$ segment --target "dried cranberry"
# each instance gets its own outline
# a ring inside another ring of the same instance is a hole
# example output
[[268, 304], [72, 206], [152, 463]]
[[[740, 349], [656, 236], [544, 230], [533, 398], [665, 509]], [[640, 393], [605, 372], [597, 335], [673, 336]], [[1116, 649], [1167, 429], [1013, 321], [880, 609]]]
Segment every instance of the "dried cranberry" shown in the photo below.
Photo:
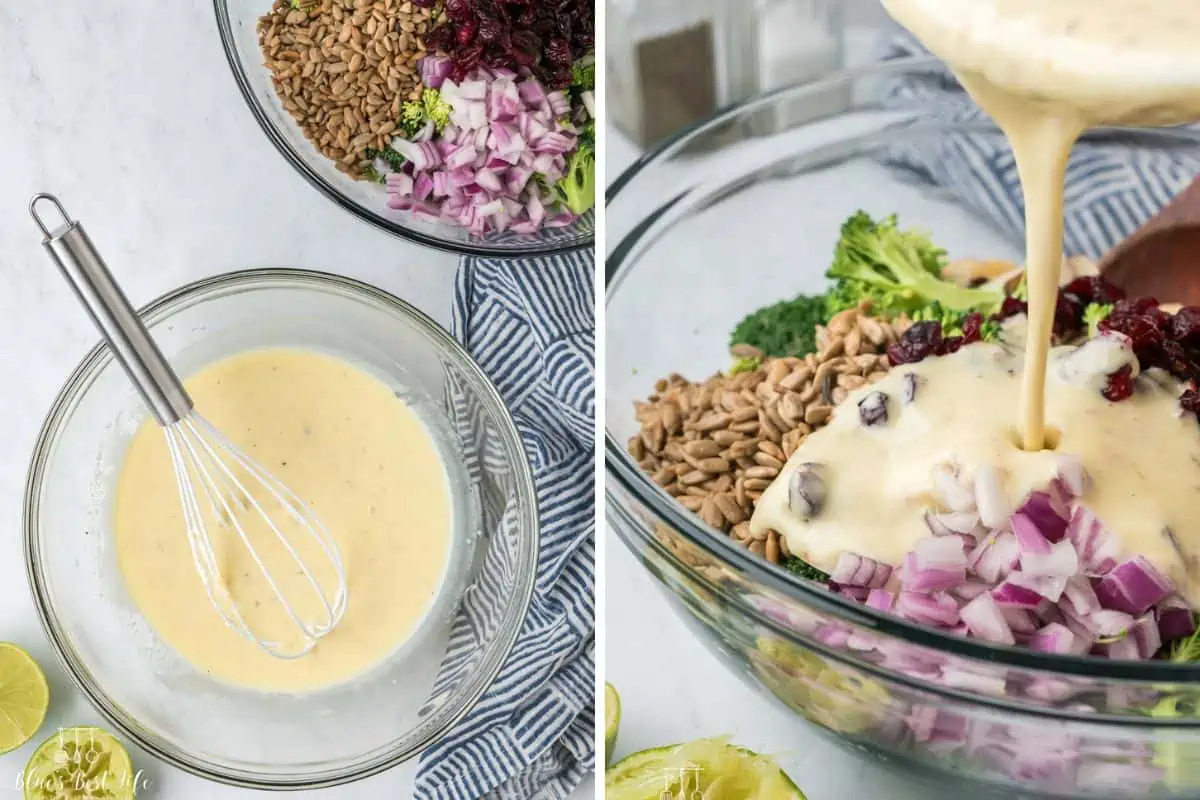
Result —
[[1085, 306], [1089, 303], [1112, 304], [1124, 298], [1125, 291], [1099, 276], [1088, 276], [1074, 279], [1062, 288], [1062, 292], [1073, 295], [1080, 299]]
[[964, 344], [969, 344], [980, 341], [983, 318], [981, 314], [977, 312], [972, 312], [966, 316], [962, 324], [963, 338]]
[[1188, 306], [1182, 308], [1171, 317], [1166, 326], [1167, 338], [1189, 347], [1200, 345], [1200, 307]]
[[1186, 390], [1180, 397], [1179, 402], [1182, 409], [1187, 412], [1191, 412], [1200, 416], [1200, 391], [1193, 387]]
[[1081, 329], [1083, 325], [1083, 319], [1086, 303], [1075, 295], [1064, 291], [1057, 294], [1053, 326], [1054, 335], [1060, 338], [1067, 338]]
[[[481, 64], [496, 68], [529, 69], [537, 79], [551, 89], [565, 89], [572, 80], [571, 65], [594, 49], [595, 17], [593, 0], [445, 0], [443, 20], [426, 35], [426, 49], [447, 54], [452, 62], [451, 78], [460, 81]], [[428, 0], [423, 0], [422, 7], [428, 7]]]
[[1028, 304], [1018, 298], [1011, 296], [1006, 296], [1002, 303], [1000, 310], [993, 316], [993, 320], [1001, 321], [1017, 315], [1026, 314], [1028, 310]]
[[916, 322], [899, 338], [898, 342], [888, 348], [888, 357], [892, 366], [909, 363], [917, 363], [932, 355], [938, 355], [943, 351], [944, 343], [941, 324], [935, 321]]
[[1102, 395], [1107, 399], [1113, 402], [1120, 402], [1132, 396], [1134, 388], [1134, 380], [1132, 374], [1132, 369], [1131, 365], [1125, 365], [1115, 372], [1108, 376], [1106, 385], [1102, 391]]
[[1110, 330], [1122, 333], [1130, 337], [1133, 349], [1143, 368], [1155, 365], [1162, 359], [1162, 346], [1165, 339], [1163, 331], [1155, 317], [1149, 314], [1121, 313], [1115, 310], [1110, 316], [1100, 322], [1099, 327], [1101, 331]]
[[952, 336], [944, 339], [942, 346], [937, 351], [937, 355], [945, 355], [955, 353], [965, 344], [963, 336]]

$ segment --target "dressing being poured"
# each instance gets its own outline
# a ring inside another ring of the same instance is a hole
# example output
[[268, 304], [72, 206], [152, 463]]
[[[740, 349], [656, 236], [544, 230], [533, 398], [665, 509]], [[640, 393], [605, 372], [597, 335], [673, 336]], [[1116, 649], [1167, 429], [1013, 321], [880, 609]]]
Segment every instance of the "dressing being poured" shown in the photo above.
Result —
[[[1200, 514], [1194, 501], [1200, 488], [1200, 429], [1191, 415], [1180, 415], [1178, 399], [1182, 386], [1166, 377], [1141, 375], [1133, 398], [1116, 404], [1101, 396], [1104, 376], [1127, 364], [1137, 377], [1138, 361], [1118, 340], [1096, 340], [1079, 349], [1050, 347], [1062, 257], [1065, 171], [1073, 145], [1086, 130], [1103, 125], [1171, 125], [1200, 120], [1200, 54], [1193, 37], [1200, 28], [1200, 3], [1181, 0], [882, 0], [890, 13], [950, 66], [966, 90], [999, 125], [1011, 143], [1025, 196], [1028, 315], [1023, 347], [974, 344], [955, 354], [896, 369], [888, 378], [847, 398], [831, 424], [808, 437], [759, 501], [750, 527], [758, 533], [771, 528], [784, 535], [790, 552], [829, 572], [847, 551], [897, 566], [919, 538], [930, 536], [925, 514], [940, 507], [931, 490], [937, 470], [950, 470], [964, 482], [994, 481], [1009, 513], [1032, 491], [1046, 489], [1063, 454], [1080, 457], [1093, 480], [1081, 500], [1115, 533], [1126, 557], [1139, 553], [1170, 578], [1193, 606], [1200, 604], [1200, 583], [1193, 554], [1200, 550]], [[817, 477], [819, 504], [796, 492], [811, 472]]]
[[1200, 3], [1165, 0], [967, 0], [883, 0], [888, 12], [950, 66], [970, 95], [1000, 125], [1012, 147], [1025, 198], [1029, 328], [1019, 416], [1023, 449], [1036, 451], [1045, 447], [1045, 375], [1063, 247], [1063, 199], [1065, 171], [1073, 145], [1084, 131], [1102, 125], [1170, 125], [1200, 120], [1200, 55], [1195, 46], [1195, 32], [1200, 29]]

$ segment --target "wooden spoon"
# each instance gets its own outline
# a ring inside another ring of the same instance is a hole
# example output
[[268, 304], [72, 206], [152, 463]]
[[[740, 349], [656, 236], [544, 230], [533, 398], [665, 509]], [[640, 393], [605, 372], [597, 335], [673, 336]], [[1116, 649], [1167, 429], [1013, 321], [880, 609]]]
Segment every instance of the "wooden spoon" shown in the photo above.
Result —
[[1121, 287], [1131, 296], [1151, 296], [1165, 302], [1200, 306], [1200, 176], [1170, 203], [1134, 233], [1111, 250], [1099, 263], [1100, 273], [1114, 284]]

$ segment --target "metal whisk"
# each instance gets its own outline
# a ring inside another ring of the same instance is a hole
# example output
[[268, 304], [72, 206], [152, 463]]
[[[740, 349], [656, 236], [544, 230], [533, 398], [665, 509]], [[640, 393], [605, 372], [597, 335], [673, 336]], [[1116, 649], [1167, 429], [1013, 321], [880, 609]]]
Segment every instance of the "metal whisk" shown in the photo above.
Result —
[[[230, 441], [196, 411], [191, 398], [107, 268], [82, 226], [71, 219], [56, 196], [38, 193], [29, 204], [30, 213], [44, 236], [43, 245], [68, 281], [164, 431], [177, 484], [191, 553], [209, 599], [226, 624], [276, 657], [287, 659], [303, 656], [340, 623], [346, 608], [348, 588], [340, 553], [323, 524], [301, 499]], [[266, 640], [249, 627], [221, 572], [201, 505], [206, 503], [218, 525], [230, 528], [259, 570], [299, 635], [294, 639]], [[315, 595], [306, 599], [285, 593], [255, 547], [241, 514], [256, 514], [272, 537], [293, 560], [302, 579], [297, 582]], [[299, 549], [284, 531], [262, 504], [278, 505], [302, 536], [312, 536], [336, 577], [336, 586], [323, 586]], [[53, 204], [63, 220], [56, 228], [48, 228], [37, 211], [42, 201]], [[301, 606], [312, 613], [297, 611]]]

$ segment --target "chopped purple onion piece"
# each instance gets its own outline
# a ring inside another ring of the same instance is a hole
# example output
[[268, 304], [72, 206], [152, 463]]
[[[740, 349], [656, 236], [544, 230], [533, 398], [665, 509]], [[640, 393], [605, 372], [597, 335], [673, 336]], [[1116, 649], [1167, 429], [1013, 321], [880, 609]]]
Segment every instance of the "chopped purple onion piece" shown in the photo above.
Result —
[[1120, 564], [1107, 573], [1095, 586], [1096, 595], [1104, 607], [1140, 616], [1171, 593], [1174, 587], [1147, 559], [1139, 555]]

